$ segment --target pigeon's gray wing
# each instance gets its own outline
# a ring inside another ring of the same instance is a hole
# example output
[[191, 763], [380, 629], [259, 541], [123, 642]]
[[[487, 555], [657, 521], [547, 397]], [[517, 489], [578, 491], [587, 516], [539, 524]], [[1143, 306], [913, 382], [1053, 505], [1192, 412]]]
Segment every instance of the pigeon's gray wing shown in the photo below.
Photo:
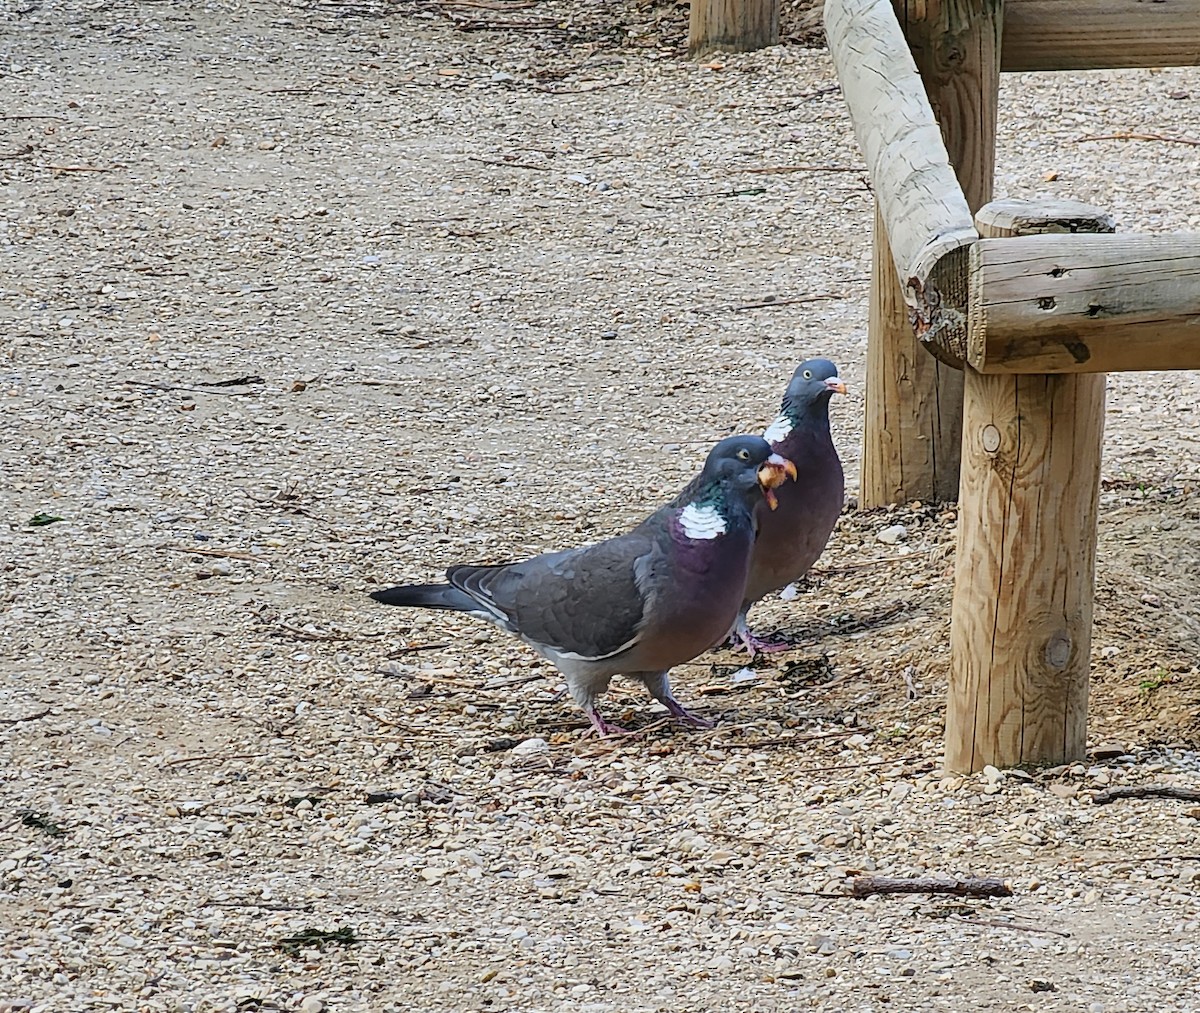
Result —
[[500, 566], [456, 566], [447, 571], [449, 582], [492, 612], [503, 626], [532, 642], [579, 660], [601, 660], [621, 653], [636, 644], [655, 597], [652, 575], [665, 554], [651, 533], [641, 527], [633, 532], [592, 546], [539, 556], [527, 561]]

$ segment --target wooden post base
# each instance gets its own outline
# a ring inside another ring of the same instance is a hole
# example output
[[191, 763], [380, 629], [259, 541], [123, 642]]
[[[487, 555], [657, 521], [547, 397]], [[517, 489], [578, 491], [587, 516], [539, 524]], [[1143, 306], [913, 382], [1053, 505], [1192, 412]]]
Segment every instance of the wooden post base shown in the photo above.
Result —
[[[955, 771], [977, 771], [985, 765], [1058, 764], [1084, 757], [1098, 498], [1104, 416], [1105, 374], [987, 375], [965, 369], [962, 458], [955, 587], [952, 615], [952, 652], [946, 735], [946, 766]], [[988, 204], [975, 216], [982, 236], [1016, 235], [1009, 201], [999, 214]], [[1031, 203], [1020, 216], [1020, 235], [1056, 230], [1062, 202], [1042, 217]], [[1112, 226], [1100, 218], [1094, 228], [1076, 231], [1101, 231]]]
[[713, 50], [732, 52], [748, 52], [777, 44], [779, 40], [779, 0], [692, 0], [689, 25], [689, 55], [695, 57]]

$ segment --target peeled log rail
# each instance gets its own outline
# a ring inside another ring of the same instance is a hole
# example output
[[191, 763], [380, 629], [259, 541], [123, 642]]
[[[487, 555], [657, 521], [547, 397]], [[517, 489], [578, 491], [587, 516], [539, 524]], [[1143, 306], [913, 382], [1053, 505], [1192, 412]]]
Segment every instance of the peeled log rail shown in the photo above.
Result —
[[1200, 0], [1034, 0], [1005, 0], [1001, 70], [1006, 71], [1043, 71], [1200, 66]]
[[[983, 374], [968, 366], [964, 371], [963, 445], [954, 594], [951, 615], [951, 663], [946, 721], [946, 766], [955, 771], [976, 771], [989, 764], [999, 767], [1070, 762], [1084, 757], [1105, 383], [1105, 374], [1031, 375]], [[1062, 227], [1064, 202], [1030, 203], [1016, 215], [1011, 200], [981, 208], [976, 220], [981, 232], [994, 238], [1013, 231], [1016, 222], [1024, 232], [1054, 231]], [[1076, 228], [1111, 229], [1111, 218], [1085, 205], [1074, 205], [1068, 216]], [[1040, 235], [1028, 239], [996, 238], [996, 245], [1042, 243], [1107, 237]]]
[[830, 50], [885, 227], [895, 267], [919, 331], [947, 326], [965, 331], [966, 294], [963, 285], [969, 246], [978, 239], [967, 200], [956, 176], [924, 86], [890, 0], [826, 0], [825, 25]]
[[692, 0], [689, 24], [689, 56], [698, 56], [710, 51], [748, 52], [777, 44], [779, 39], [779, 0]]
[[866, 508], [911, 500], [953, 500], [958, 487], [962, 386], [961, 368], [966, 346], [966, 250], [977, 237], [970, 211], [991, 196], [998, 76], [999, 0], [929, 0], [895, 10], [889, 0], [825, 0], [826, 35], [876, 197], [867, 369], [868, 411], [864, 431], [860, 501]]
[[981, 240], [970, 253], [968, 362], [982, 373], [1057, 373], [1187, 369], [1200, 369], [1200, 233], [1164, 235], [1069, 235]]

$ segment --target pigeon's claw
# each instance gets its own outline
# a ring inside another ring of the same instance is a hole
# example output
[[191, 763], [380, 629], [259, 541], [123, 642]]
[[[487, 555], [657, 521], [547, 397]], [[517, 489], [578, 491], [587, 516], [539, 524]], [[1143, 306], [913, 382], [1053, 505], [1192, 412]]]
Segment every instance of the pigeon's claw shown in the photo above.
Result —
[[585, 711], [597, 736], [602, 737], [619, 736], [628, 734], [624, 728], [606, 722], [595, 708], [591, 707]]

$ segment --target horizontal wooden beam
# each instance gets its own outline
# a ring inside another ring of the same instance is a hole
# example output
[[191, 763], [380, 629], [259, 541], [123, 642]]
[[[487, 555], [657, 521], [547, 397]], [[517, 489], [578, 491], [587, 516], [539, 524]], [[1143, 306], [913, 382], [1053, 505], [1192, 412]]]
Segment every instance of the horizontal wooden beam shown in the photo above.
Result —
[[959, 348], [965, 354], [967, 249], [978, 237], [968, 203], [959, 184], [918, 70], [890, 0], [825, 0], [825, 31], [836, 71], [866, 165], [904, 294], [918, 337], [953, 330], [937, 347]]
[[1049, 235], [981, 240], [970, 250], [968, 362], [982, 373], [1068, 373], [1182, 369], [1200, 369], [1200, 232], [1163, 235]]
[[1200, 0], [1005, 0], [1001, 62], [1001, 71], [1048, 71], [1191, 66], [1200, 65]]

